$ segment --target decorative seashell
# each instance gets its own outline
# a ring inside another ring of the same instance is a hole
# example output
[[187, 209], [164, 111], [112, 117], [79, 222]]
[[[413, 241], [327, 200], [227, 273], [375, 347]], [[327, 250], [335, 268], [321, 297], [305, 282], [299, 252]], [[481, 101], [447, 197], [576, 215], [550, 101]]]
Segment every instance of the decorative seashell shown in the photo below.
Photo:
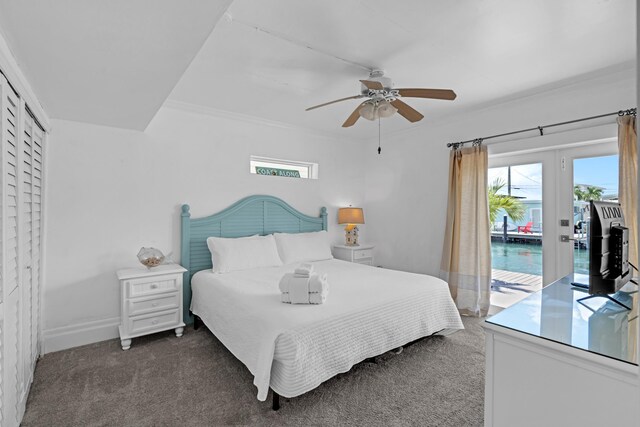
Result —
[[137, 256], [140, 262], [144, 265], [149, 268], [155, 267], [159, 265], [164, 261], [165, 257], [163, 253], [159, 250], [151, 247], [147, 248], [143, 246], [138, 253]]

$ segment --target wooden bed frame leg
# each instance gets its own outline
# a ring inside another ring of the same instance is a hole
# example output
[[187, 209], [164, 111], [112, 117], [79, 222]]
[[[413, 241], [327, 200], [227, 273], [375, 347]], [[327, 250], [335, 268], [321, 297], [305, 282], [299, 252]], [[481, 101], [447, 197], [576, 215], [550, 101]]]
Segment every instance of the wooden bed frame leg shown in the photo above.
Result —
[[194, 325], [193, 323], [194, 330], [195, 330], [199, 329], [202, 324], [202, 322], [198, 315], [194, 315]]
[[280, 395], [277, 393], [272, 389], [272, 410], [274, 411], [278, 411], [280, 408]]

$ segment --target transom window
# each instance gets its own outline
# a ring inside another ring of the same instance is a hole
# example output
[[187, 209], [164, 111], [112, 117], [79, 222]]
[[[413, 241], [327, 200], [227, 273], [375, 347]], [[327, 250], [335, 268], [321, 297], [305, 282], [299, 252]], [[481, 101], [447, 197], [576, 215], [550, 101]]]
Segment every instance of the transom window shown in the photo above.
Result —
[[276, 176], [292, 178], [313, 179], [318, 179], [318, 163], [298, 161], [270, 158], [251, 155], [250, 158], [250, 173], [260, 175]]

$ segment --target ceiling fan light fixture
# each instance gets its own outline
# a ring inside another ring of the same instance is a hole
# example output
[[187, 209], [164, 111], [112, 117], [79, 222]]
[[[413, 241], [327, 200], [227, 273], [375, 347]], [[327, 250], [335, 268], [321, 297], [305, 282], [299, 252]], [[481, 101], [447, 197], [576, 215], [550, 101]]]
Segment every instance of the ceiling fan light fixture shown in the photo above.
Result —
[[389, 102], [385, 100], [385, 101], [380, 102], [377, 107], [377, 112], [380, 118], [387, 118], [391, 116], [397, 112], [397, 108], [396, 108]]
[[359, 109], [359, 114], [361, 117], [371, 121], [375, 120], [377, 117], [377, 109], [374, 105], [373, 103], [367, 102]]
[[422, 120], [424, 116], [412, 107], [404, 102], [399, 98], [417, 98], [447, 100], [451, 101], [457, 98], [456, 93], [450, 89], [412, 88], [395, 88], [391, 79], [385, 76], [383, 70], [371, 70], [368, 80], [361, 80], [361, 90], [359, 94], [339, 99], [310, 107], [305, 110], [308, 111], [340, 102], [355, 99], [368, 98], [354, 109], [342, 126], [346, 128], [353, 126], [361, 117], [371, 121], [392, 116], [397, 112], [402, 117], [412, 123]]
[[370, 102], [366, 103], [360, 108], [358, 112], [361, 117], [371, 121], [381, 118], [386, 118], [391, 116], [397, 112], [397, 109], [386, 100], [376, 102]]

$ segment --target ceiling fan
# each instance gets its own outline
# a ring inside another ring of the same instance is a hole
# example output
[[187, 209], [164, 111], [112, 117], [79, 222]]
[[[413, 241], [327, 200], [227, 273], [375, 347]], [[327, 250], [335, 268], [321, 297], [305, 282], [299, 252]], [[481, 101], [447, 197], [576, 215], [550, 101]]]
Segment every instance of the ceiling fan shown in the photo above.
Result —
[[403, 97], [424, 98], [447, 100], [454, 100], [456, 96], [455, 92], [449, 89], [403, 88], [394, 90], [392, 80], [384, 75], [384, 70], [372, 70], [367, 80], [359, 80], [362, 84], [360, 94], [355, 96], [347, 97], [310, 107], [305, 110], [308, 111], [332, 104], [352, 99], [368, 98], [359, 105], [343, 123], [342, 127], [352, 127], [360, 117], [372, 120], [380, 118], [389, 117], [397, 112], [411, 122], [420, 121], [424, 116], [399, 98]]

